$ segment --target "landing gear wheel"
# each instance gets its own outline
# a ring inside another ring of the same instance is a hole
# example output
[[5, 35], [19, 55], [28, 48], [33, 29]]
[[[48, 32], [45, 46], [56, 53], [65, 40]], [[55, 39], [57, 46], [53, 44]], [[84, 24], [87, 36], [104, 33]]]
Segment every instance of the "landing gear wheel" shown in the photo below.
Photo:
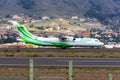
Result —
[[66, 47], [64, 46], [60, 47], [63, 49], [66, 49]]

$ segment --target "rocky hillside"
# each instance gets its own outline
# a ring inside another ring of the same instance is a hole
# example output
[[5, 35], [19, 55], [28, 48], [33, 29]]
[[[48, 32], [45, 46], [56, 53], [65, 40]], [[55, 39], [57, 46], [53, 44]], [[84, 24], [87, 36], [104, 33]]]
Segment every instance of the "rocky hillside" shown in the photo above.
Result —
[[119, 20], [120, 16], [120, 0], [0, 0], [0, 17], [2, 17], [12, 14], [22, 14], [22, 13], [36, 17], [40, 17], [45, 15], [52, 16], [76, 16], [85, 17], [89, 17], [93, 18], [94, 17], [106, 24], [109, 22], [115, 23], [115, 22]]

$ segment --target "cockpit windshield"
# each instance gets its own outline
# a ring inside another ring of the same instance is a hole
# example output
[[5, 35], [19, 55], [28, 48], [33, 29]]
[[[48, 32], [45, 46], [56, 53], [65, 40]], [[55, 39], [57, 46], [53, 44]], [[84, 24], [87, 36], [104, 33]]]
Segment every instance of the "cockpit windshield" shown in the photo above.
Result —
[[95, 40], [95, 42], [99, 42], [99, 40]]

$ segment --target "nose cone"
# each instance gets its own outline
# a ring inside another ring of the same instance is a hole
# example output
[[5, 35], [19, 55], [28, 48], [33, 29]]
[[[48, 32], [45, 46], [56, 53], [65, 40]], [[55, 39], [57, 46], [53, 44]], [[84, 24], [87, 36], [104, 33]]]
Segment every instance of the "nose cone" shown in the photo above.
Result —
[[103, 46], [105, 44], [102, 42], [100, 42], [100, 45]]

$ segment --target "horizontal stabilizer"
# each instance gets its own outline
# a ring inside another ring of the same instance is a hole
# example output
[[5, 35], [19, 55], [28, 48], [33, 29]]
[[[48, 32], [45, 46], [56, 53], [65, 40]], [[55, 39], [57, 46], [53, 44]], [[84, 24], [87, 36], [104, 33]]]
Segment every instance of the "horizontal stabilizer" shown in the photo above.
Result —
[[15, 25], [15, 26], [19, 24], [15, 21], [7, 21], [10, 22], [14, 25]]

